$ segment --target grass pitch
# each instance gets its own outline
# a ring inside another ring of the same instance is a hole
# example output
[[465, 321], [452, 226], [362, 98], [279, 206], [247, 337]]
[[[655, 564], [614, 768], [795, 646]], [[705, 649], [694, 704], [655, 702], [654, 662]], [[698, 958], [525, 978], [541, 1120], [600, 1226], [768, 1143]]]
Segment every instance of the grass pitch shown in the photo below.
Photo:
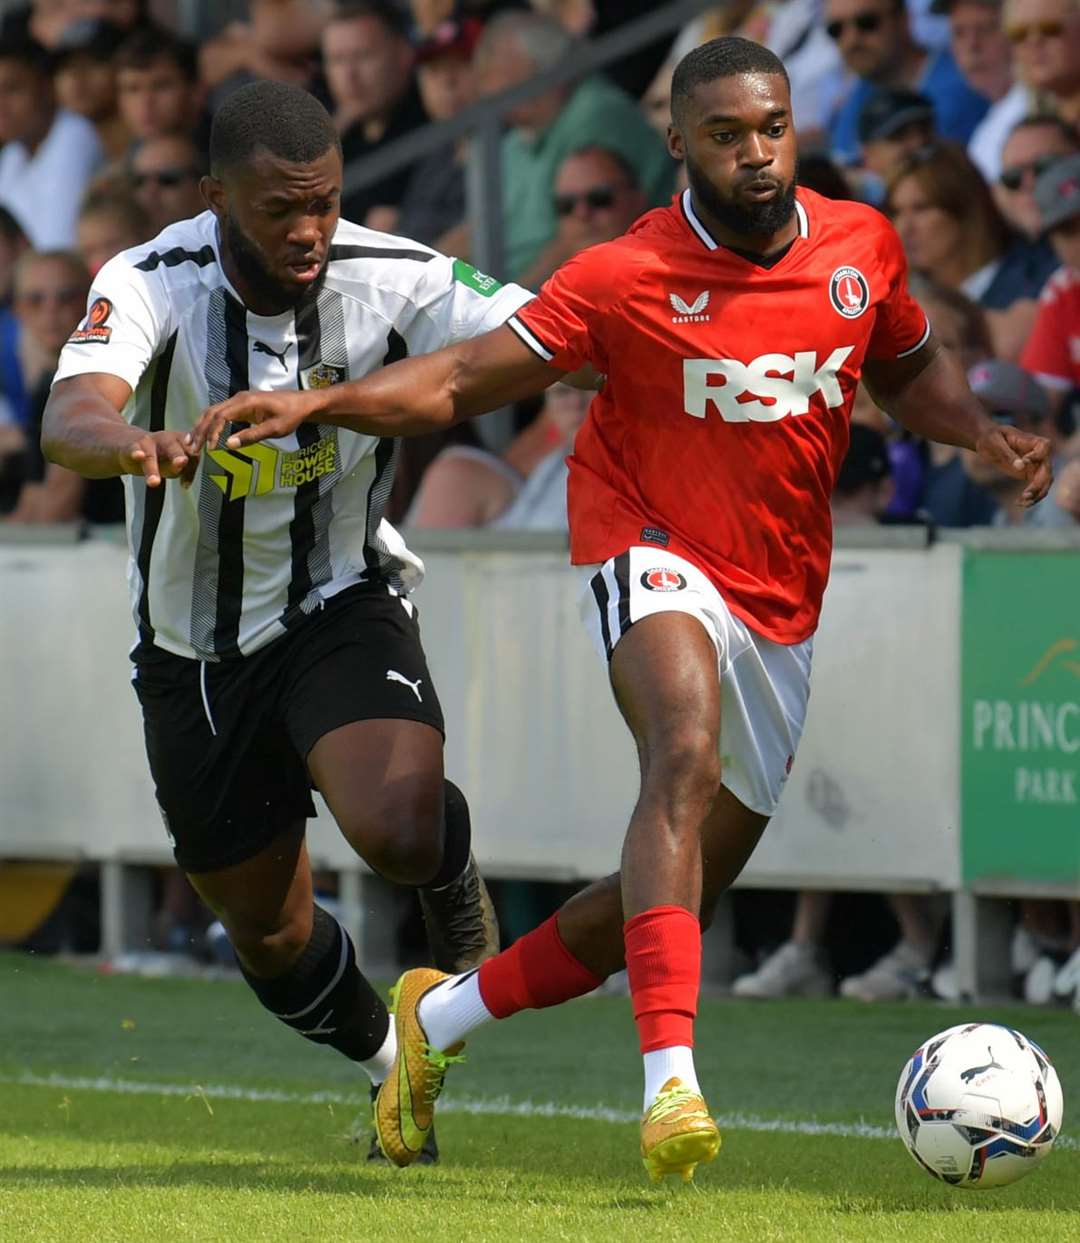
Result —
[[[1080, 1146], [1070, 1139], [1069, 1122], [1080, 1092], [1080, 1019], [1071, 1013], [1016, 1009], [971, 1011], [917, 1004], [871, 1008], [843, 1002], [704, 1003], [698, 1027], [698, 1065], [711, 1105], [723, 1121], [725, 1147], [692, 1187], [648, 1185], [636, 1153], [641, 1073], [627, 999], [586, 998], [560, 1010], [523, 1015], [473, 1034], [467, 1066], [452, 1070], [439, 1113], [440, 1167], [402, 1171], [368, 1167], [347, 1133], [367, 1094], [357, 1070], [332, 1052], [311, 1047], [267, 1017], [241, 983], [107, 977], [21, 956], [0, 956], [0, 1242], [158, 1241], [352, 1241], [671, 1240], [790, 1240], [794, 1243], [1041, 1240], [1080, 1241]], [[934, 1182], [915, 1166], [892, 1133], [892, 1098], [901, 1065], [925, 1036], [969, 1017], [1009, 1022], [1037, 1040], [1054, 1059], [1065, 1090], [1067, 1132], [1045, 1165], [1017, 1186], [994, 1192], [960, 1192]]]

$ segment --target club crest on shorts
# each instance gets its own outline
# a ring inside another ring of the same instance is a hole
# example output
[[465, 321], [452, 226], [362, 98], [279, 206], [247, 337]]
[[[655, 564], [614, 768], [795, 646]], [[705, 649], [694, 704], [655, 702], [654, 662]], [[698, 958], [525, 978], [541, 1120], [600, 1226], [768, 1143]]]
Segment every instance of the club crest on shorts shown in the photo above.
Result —
[[829, 288], [830, 299], [835, 310], [845, 318], [852, 319], [861, 316], [868, 308], [870, 299], [868, 281], [858, 269], [850, 266], [839, 267], [831, 276]]
[[647, 570], [641, 575], [640, 581], [642, 586], [648, 590], [662, 592], [672, 592], [686, 589], [687, 581], [681, 573], [666, 567], [659, 567]]

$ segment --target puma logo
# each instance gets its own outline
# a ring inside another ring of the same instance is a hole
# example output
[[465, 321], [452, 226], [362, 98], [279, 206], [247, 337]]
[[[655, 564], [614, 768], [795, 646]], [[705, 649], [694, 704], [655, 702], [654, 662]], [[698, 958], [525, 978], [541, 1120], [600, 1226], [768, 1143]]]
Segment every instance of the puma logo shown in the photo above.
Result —
[[988, 1054], [991, 1060], [987, 1064], [970, 1068], [962, 1072], [960, 1076], [961, 1080], [966, 1084], [970, 1083], [976, 1078], [992, 1069], [999, 1069], [1004, 1070], [1005, 1068], [994, 1059], [991, 1049], [988, 1047]]
[[416, 696], [418, 702], [422, 702], [422, 698], [420, 690], [422, 679], [418, 679], [414, 682], [410, 681], [401, 674], [395, 670], [388, 670], [386, 673], [386, 680], [399, 683], [409, 688]]
[[277, 359], [281, 364], [284, 370], [288, 370], [288, 365], [286, 361], [286, 356], [292, 343], [287, 342], [283, 350], [279, 352], [274, 350], [264, 342], [256, 340], [253, 346], [255, 352], [263, 353]]

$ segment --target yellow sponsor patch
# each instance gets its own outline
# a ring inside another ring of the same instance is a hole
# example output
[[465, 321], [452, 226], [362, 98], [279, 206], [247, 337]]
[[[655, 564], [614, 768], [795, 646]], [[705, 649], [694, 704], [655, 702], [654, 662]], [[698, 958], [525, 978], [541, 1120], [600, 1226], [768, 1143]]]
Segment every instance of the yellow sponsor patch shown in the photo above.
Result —
[[338, 460], [336, 438], [331, 437], [300, 450], [282, 455], [280, 471], [279, 486], [283, 488], [298, 487], [302, 484], [311, 482], [331, 473], [336, 469]]
[[266, 495], [276, 488], [295, 488], [330, 474], [338, 468], [337, 437], [333, 435], [315, 444], [292, 452], [285, 453], [267, 444], [250, 445], [236, 450], [215, 449], [208, 451], [210, 477], [229, 501]]

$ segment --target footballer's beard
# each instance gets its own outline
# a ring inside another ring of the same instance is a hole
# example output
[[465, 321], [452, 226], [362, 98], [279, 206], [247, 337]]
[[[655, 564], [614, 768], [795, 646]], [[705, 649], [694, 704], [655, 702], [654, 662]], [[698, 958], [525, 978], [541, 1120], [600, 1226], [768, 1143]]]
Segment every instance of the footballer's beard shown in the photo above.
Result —
[[274, 277], [268, 269], [264, 251], [255, 240], [245, 233], [231, 215], [225, 220], [225, 241], [234, 265], [246, 288], [248, 295], [258, 303], [275, 307], [279, 311], [287, 310], [318, 291], [322, 284], [326, 268], [317, 281], [303, 288], [289, 287]]
[[765, 202], [742, 204], [721, 195], [699, 167], [685, 154], [687, 179], [696, 202], [721, 225], [735, 233], [750, 238], [766, 237], [777, 232], [789, 223], [795, 210], [797, 177], [797, 170], [790, 183], [773, 198]]

